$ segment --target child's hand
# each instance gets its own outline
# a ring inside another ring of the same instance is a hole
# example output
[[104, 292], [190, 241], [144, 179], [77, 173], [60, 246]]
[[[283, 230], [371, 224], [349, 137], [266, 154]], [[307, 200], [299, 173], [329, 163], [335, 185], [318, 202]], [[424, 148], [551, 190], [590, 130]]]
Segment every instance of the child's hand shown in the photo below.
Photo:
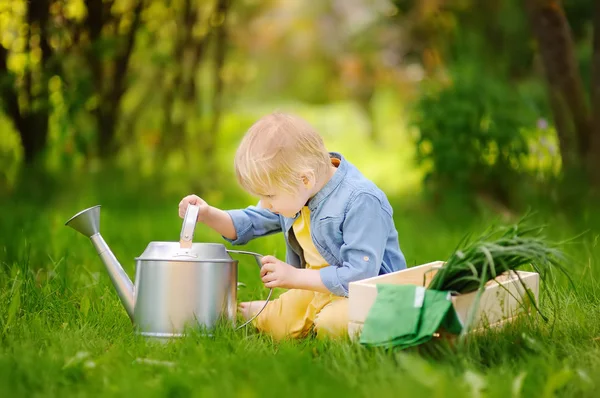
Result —
[[179, 204], [179, 217], [184, 218], [185, 216], [188, 205], [195, 205], [199, 207], [197, 222], [203, 222], [207, 213], [211, 207], [202, 199], [196, 195], [189, 195], [184, 197]]
[[273, 288], [277, 287], [284, 288], [293, 288], [296, 272], [299, 270], [284, 262], [279, 260], [273, 256], [264, 256], [261, 260], [262, 266], [260, 274], [263, 282], [267, 288]]

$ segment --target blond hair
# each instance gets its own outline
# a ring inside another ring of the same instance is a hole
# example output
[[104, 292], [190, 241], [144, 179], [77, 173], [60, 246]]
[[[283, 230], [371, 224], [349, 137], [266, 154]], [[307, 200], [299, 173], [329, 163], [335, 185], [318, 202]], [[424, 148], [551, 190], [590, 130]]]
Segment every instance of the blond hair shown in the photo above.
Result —
[[277, 188], [291, 194], [295, 193], [302, 176], [312, 172], [317, 179], [324, 175], [331, 164], [329, 154], [321, 137], [309, 123], [299, 117], [284, 113], [276, 112], [263, 117], [253, 124], [243, 138], [236, 152], [234, 163], [236, 176], [241, 186], [250, 193], [259, 196], [270, 194], [270, 190]]

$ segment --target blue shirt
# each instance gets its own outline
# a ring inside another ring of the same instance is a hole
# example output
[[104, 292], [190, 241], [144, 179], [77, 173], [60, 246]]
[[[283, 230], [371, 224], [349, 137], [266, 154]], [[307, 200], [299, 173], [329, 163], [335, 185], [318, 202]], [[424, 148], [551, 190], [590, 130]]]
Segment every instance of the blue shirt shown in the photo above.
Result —
[[[316, 248], [329, 265], [319, 270], [323, 284], [333, 293], [339, 296], [347, 296], [350, 282], [405, 269], [407, 264], [399, 246], [398, 235], [393, 218], [393, 210], [385, 194], [339, 153], [331, 152], [330, 156], [340, 159], [338, 170], [326, 184], [307, 204], [311, 212], [310, 222], [312, 236]], [[257, 206], [250, 206], [246, 208], [227, 211], [232, 219], [237, 236], [235, 240], [224, 238], [234, 245], [242, 245], [255, 238], [280, 232], [284, 233], [286, 244], [286, 263], [298, 268], [304, 268], [305, 264], [301, 248], [294, 236], [292, 226], [300, 213], [291, 219]]]

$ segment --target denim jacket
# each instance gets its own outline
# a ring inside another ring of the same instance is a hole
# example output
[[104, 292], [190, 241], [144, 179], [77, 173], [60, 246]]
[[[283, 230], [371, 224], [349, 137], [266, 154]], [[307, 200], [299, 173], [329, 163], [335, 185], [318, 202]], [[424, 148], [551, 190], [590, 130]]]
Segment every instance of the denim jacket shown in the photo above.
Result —
[[[312, 238], [316, 248], [329, 265], [319, 270], [323, 284], [334, 294], [340, 296], [347, 296], [350, 282], [396, 271], [406, 268], [406, 261], [399, 246], [398, 235], [392, 216], [392, 208], [384, 193], [339, 153], [331, 152], [330, 156], [340, 159], [340, 165], [330, 180], [307, 204], [311, 212], [310, 221]], [[280, 232], [284, 233], [286, 244], [286, 263], [298, 268], [305, 268], [305, 263], [301, 248], [294, 235], [292, 225], [299, 215], [289, 218], [274, 213], [269, 210], [256, 206], [250, 206], [244, 209], [229, 210], [237, 235], [235, 240], [225, 239], [234, 245], [242, 245], [255, 238]]]

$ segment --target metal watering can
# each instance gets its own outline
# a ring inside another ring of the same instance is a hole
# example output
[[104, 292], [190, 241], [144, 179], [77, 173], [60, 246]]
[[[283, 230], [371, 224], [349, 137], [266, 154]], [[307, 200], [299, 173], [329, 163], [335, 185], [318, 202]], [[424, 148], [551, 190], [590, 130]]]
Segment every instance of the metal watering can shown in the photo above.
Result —
[[[148, 338], [169, 338], [182, 336], [186, 327], [197, 326], [210, 331], [222, 320], [235, 326], [237, 310], [237, 280], [238, 262], [231, 257], [230, 253], [245, 254], [253, 256], [260, 268], [262, 255], [251, 252], [226, 249], [223, 244], [213, 243], [192, 243], [199, 207], [190, 204], [186, 211], [180, 236], [180, 242], [151, 242], [140, 256], [136, 258], [135, 285], [131, 280], [107, 245], [99, 231], [100, 215], [100, 205], [80, 211], [65, 223], [91, 240], [106, 268], [124, 307], [136, 328], [138, 333]], [[241, 325], [238, 329], [250, 323], [265, 308], [266, 305], [251, 319]], [[272, 288], [266, 301], [268, 302], [272, 293]]]

